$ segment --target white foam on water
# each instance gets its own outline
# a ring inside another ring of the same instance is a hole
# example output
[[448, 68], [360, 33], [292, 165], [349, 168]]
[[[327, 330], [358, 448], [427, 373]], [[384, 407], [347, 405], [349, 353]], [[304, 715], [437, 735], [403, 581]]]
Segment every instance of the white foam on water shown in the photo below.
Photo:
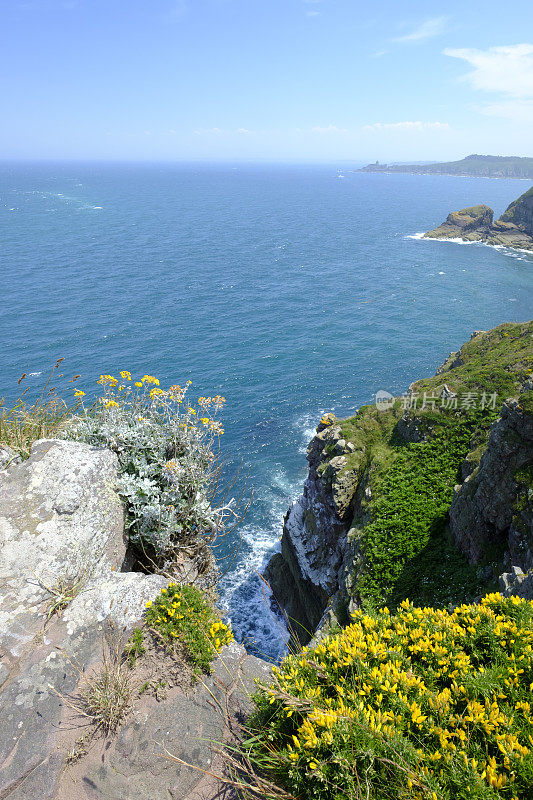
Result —
[[27, 375], [29, 375], [29, 377], [33, 377], [41, 375], [43, 373], [40, 371], [36, 372], [31, 372]]
[[[283, 656], [286, 651], [289, 636], [285, 621], [271, 606], [272, 592], [260, 575], [272, 555], [280, 549], [280, 541], [283, 530], [283, 519], [289, 507], [302, 491], [302, 479], [291, 480], [282, 466], [278, 464], [272, 471], [269, 484], [263, 491], [261, 499], [266, 509], [263, 520], [244, 523], [240, 530], [241, 548], [234, 564], [220, 581], [221, 605], [227, 609], [236, 640], [243, 642], [249, 651], [266, 658], [276, 660]], [[316, 416], [309, 414], [295, 420], [293, 425], [302, 441], [300, 452], [304, 452], [315, 431], [311, 426]], [[224, 572], [224, 561], [219, 566]]]
[[472, 245], [486, 247], [497, 250], [509, 257], [524, 261], [528, 261], [517, 253], [522, 253], [533, 258], [533, 251], [523, 248], [512, 248], [508, 246], [497, 244], [496, 245], [481, 241], [472, 241], [461, 238], [443, 237], [436, 238], [430, 237], [425, 237], [425, 233], [417, 233], [410, 235], [406, 235], [402, 238], [407, 239], [420, 240], [428, 242], [432, 241], [449, 243], [453, 243], [459, 245]]
[[306, 454], [308, 445], [316, 433], [316, 426], [320, 418], [320, 414], [312, 414], [310, 413], [298, 418], [293, 425], [298, 431], [300, 436], [300, 444], [297, 451], [302, 454]]

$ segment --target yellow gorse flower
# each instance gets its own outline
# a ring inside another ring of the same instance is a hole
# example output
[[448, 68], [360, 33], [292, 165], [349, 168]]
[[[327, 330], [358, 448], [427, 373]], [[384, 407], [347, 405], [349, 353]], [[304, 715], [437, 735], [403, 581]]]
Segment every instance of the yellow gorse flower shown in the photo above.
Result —
[[[264, 691], [277, 721], [271, 731], [273, 746], [285, 747], [288, 762], [298, 761], [298, 770], [318, 764], [317, 757], [324, 753], [332, 764], [342, 765], [341, 745], [350, 735], [350, 726], [391, 745], [392, 751], [404, 750], [406, 738], [416, 753], [412, 775], [401, 772], [398, 779], [406, 791], [398, 789], [397, 796], [404, 799], [432, 796], [412, 791], [418, 786], [436, 781], [444, 789], [460, 769], [463, 783], [480, 781], [497, 792], [504, 790], [509, 798], [520, 796], [533, 756], [532, 680], [533, 668], [533, 602], [514, 597], [507, 599], [496, 593], [485, 596], [478, 605], [461, 605], [452, 612], [443, 609], [417, 608], [406, 599], [395, 614], [385, 608], [373, 615], [356, 610], [351, 623], [340, 633], [326, 636], [311, 650], [305, 647], [299, 655], [287, 657], [281, 665], [272, 667], [273, 685]], [[498, 653], [496, 675], [483, 682], [493, 666], [490, 653]]]

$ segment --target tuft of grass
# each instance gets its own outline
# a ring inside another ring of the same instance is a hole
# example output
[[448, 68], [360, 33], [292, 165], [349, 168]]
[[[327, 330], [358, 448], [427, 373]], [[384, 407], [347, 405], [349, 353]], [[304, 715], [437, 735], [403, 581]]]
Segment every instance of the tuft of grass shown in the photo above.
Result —
[[137, 659], [144, 654], [146, 650], [143, 643], [144, 639], [143, 631], [139, 628], [135, 628], [132, 633], [126, 644], [124, 652], [131, 669], [135, 668]]
[[96, 726], [96, 730], [101, 729], [107, 735], [116, 731], [131, 709], [134, 700], [138, 693], [137, 686], [133, 677], [128, 660], [124, 655], [124, 641], [121, 635], [111, 623], [104, 633], [104, 644], [102, 658], [102, 663], [96, 674], [91, 676], [84, 674], [84, 684], [80, 691], [80, 709], [85, 716], [89, 717]]
[[233, 641], [233, 635], [229, 626], [222, 622], [214, 610], [205, 593], [194, 585], [171, 582], [163, 589], [154, 601], [149, 601], [146, 608], [145, 617], [146, 624], [158, 633], [168, 646], [180, 648], [195, 675], [204, 672], [210, 672], [213, 659], [223, 646]]
[[77, 575], [72, 577], [66, 576], [60, 576], [52, 586], [49, 586], [39, 579], [40, 586], [46, 590], [50, 595], [47, 612], [47, 621], [55, 614], [60, 614], [75, 598], [82, 591], [87, 579], [87, 574], [82, 570]]
[[300, 800], [476, 800], [530, 800], [533, 781], [533, 704], [530, 699], [533, 676], [533, 602], [492, 593], [478, 604], [462, 605], [452, 610], [416, 607], [406, 599], [395, 614], [384, 608], [372, 614], [356, 611], [350, 625], [342, 631], [325, 637], [316, 647], [288, 657], [274, 670], [271, 686], [260, 686], [254, 700], [257, 709], [247, 722], [248, 736], [242, 743], [243, 757], [257, 773]]
[[[24, 459], [29, 458], [31, 447], [35, 441], [45, 438], [52, 438], [62, 430], [71, 416], [75, 414], [80, 405], [80, 401], [76, 399], [69, 401], [60, 396], [54, 383], [65, 377], [60, 371], [64, 358], [59, 358], [53, 368], [38, 397], [32, 401], [28, 400], [29, 386], [21, 391], [14, 404], [7, 404], [5, 398], [0, 398], [0, 443], [8, 446]], [[27, 379], [25, 372], [18, 381], [19, 386]], [[74, 383], [80, 376], [73, 377], [68, 383]]]

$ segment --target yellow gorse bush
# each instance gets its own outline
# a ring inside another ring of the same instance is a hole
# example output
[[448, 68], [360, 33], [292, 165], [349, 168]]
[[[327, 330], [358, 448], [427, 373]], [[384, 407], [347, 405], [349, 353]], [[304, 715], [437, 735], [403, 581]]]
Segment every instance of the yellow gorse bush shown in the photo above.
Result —
[[167, 587], [163, 588], [154, 600], [146, 603], [145, 622], [153, 628], [170, 644], [180, 644], [194, 670], [208, 671], [215, 655], [221, 651], [222, 647], [234, 641], [231, 628], [220, 619], [202, 591], [193, 585], [170, 582]]
[[[465, 798], [529, 800], [533, 797], [533, 715], [531, 697], [533, 686], [533, 602], [491, 593], [478, 604], [460, 606], [452, 612], [431, 608], [417, 608], [405, 600], [395, 614], [384, 608], [374, 615], [356, 611], [352, 624], [338, 634], [328, 636], [314, 648], [286, 658], [280, 667], [274, 667], [274, 683], [257, 697], [258, 711], [252, 724], [265, 751], [277, 747], [277, 775], [281, 769], [284, 786], [301, 798], [338, 798], [336, 786], [343, 789], [342, 797], [358, 798], [361, 781], [369, 786], [369, 798], [412, 798], [416, 800], [437, 796], [438, 800]], [[255, 745], [257, 754], [264, 754], [261, 745]]]

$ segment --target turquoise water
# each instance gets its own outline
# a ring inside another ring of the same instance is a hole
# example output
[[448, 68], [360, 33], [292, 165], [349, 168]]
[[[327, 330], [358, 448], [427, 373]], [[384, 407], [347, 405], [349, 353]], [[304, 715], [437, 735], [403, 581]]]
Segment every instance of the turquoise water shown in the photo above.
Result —
[[[400, 393], [413, 379], [432, 374], [444, 357], [468, 338], [472, 330], [533, 316], [533, 257], [515, 251], [408, 238], [441, 222], [450, 210], [485, 201], [499, 213], [530, 185], [522, 181], [400, 175], [358, 174], [332, 166], [95, 165], [81, 164], [0, 165], [1, 290], [0, 303], [0, 394], [12, 394], [20, 373], [45, 373], [58, 357], [66, 357], [67, 370], [82, 373], [85, 388], [101, 373], [123, 369], [156, 375], [164, 382], [193, 381], [193, 396], [221, 393], [226, 397], [224, 449], [228, 476], [242, 463], [255, 500], [240, 530], [217, 551], [227, 572], [221, 586], [237, 634], [257, 649], [275, 654], [280, 645], [279, 625], [272, 616], [255, 572], [281, 535], [283, 515], [300, 490], [306, 472], [305, 447], [322, 412], [332, 410], [339, 415], [350, 414], [381, 388]], [[239, 541], [242, 545], [233, 562], [230, 557]]]

